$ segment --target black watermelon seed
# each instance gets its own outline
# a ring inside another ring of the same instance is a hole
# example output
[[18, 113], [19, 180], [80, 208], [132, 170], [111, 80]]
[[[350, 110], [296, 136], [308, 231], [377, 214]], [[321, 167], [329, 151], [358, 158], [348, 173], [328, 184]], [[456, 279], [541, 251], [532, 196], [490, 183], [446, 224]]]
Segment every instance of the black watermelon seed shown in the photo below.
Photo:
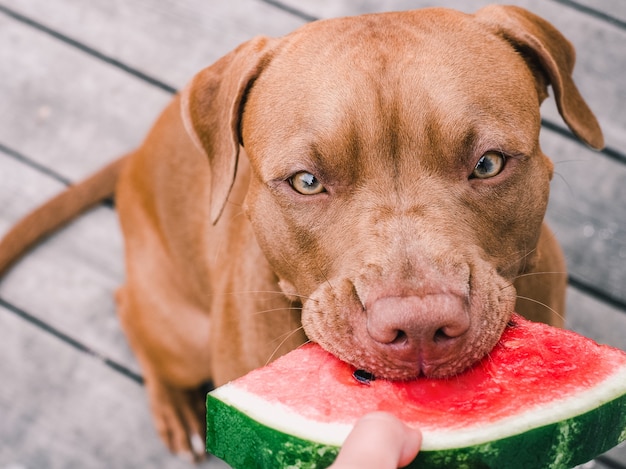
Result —
[[355, 370], [353, 373], [353, 377], [359, 382], [363, 384], [369, 384], [370, 382], [375, 380], [375, 376], [371, 373], [364, 370]]

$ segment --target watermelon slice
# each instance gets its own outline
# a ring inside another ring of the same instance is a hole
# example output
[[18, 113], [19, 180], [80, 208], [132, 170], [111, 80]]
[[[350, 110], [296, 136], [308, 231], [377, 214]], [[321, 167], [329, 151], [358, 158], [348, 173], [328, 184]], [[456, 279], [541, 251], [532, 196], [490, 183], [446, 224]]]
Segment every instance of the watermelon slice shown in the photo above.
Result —
[[207, 397], [207, 449], [235, 468], [321, 468], [331, 464], [344, 440], [358, 418], [369, 412], [381, 410], [391, 412], [410, 425], [418, 426], [423, 432], [422, 449], [412, 464], [419, 469], [434, 468], [568, 468], [587, 461], [626, 439], [626, 353], [594, 342], [575, 333], [527, 321], [515, 315], [498, 344], [486, 358], [462, 374], [446, 379], [421, 378], [404, 382], [378, 379], [339, 360], [314, 344], [307, 344], [270, 364], [211, 392]]

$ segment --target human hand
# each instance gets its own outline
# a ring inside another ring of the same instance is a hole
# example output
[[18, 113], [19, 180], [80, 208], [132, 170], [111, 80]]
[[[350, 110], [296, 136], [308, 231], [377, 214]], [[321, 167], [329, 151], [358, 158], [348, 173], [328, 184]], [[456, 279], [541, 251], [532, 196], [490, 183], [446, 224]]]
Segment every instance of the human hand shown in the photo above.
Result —
[[376, 412], [367, 415], [358, 420], [355, 426], [348, 436], [337, 458], [329, 469], [395, 469], [409, 464], [416, 456], [420, 448], [422, 439], [421, 432], [417, 429], [411, 428], [392, 415], [384, 412]]

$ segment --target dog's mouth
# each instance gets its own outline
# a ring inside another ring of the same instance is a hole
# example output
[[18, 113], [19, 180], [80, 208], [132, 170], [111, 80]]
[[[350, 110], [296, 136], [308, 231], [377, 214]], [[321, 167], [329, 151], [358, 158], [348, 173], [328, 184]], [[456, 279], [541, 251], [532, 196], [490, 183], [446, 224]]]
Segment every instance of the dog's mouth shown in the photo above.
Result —
[[[441, 359], [439, 363], [429, 362], [421, 362], [417, 360], [413, 363], [405, 363], [389, 366], [376, 363], [370, 365], [363, 363], [358, 364], [351, 363], [354, 368], [353, 377], [359, 384], [368, 385], [378, 379], [382, 379], [396, 381], [405, 381], [422, 377], [440, 379], [448, 379], [463, 373], [477, 365], [487, 358], [492, 349], [499, 343], [499, 337], [492, 347], [484, 354], [476, 353], [464, 360], [460, 361], [447, 361]], [[515, 323], [511, 320], [506, 324], [506, 328], [515, 327]], [[362, 364], [363, 368], [359, 368]]]
[[[341, 360], [349, 364], [354, 368], [353, 377], [357, 382], [367, 385], [378, 379], [394, 381], [408, 381], [422, 377], [437, 379], [448, 379], [460, 374], [475, 366], [486, 358], [499, 341], [501, 334], [494, 334], [488, 341], [483, 338], [481, 344], [470, 345], [463, 347], [463, 351], [449, 356], [440, 356], [435, 358], [417, 357], [413, 360], [401, 359], [393, 355], [383, 355], [367, 349], [352, 347], [348, 353], [342, 348], [324, 341], [318, 344]], [[514, 326], [509, 322], [506, 327]]]
[[[487, 356], [498, 342], [511, 316], [501, 311], [512, 311], [512, 305], [507, 301], [500, 301], [493, 307], [485, 307], [484, 301], [471, 301], [453, 294], [438, 294], [425, 297], [417, 297], [385, 299], [382, 304], [366, 310], [361, 303], [350, 301], [349, 295], [330, 297], [332, 304], [325, 300], [316, 301], [303, 307], [302, 321], [307, 337], [341, 360], [360, 370], [356, 379], [410, 380], [422, 376], [430, 378], [450, 378], [463, 372]], [[343, 314], [332, 313], [339, 311]]]
[[[354, 378], [361, 383], [367, 383], [379, 379], [395, 381], [406, 381], [422, 377], [440, 379], [444, 379], [453, 377], [464, 372], [486, 357], [493, 347], [482, 349], [473, 349], [471, 353], [458, 355], [453, 358], [446, 357], [435, 360], [423, 360], [419, 358], [412, 362], [397, 360], [392, 357], [383, 357], [366, 354], [369, 358], [355, 359], [330, 351], [339, 358], [355, 367]], [[497, 344], [497, 339], [493, 345]]]
[[366, 383], [378, 379], [401, 381], [411, 380], [419, 377], [436, 378], [449, 378], [462, 373], [486, 357], [497, 344], [504, 329], [503, 327], [489, 334], [472, 334], [460, 341], [454, 343], [446, 350], [428, 353], [422, 353], [418, 351], [411, 357], [407, 356], [405, 351], [401, 350], [395, 353], [393, 346], [382, 349], [371, 341], [351, 340], [337, 341], [329, 337], [311, 338], [326, 350], [350, 365], [355, 369], [354, 378], [361, 383]]

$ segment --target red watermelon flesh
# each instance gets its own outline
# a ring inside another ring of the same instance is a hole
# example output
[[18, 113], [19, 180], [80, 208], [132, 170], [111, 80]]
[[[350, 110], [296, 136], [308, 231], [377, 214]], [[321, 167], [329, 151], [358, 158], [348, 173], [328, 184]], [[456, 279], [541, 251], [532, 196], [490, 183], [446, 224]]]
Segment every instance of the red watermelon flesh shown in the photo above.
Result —
[[[535, 429], [557, 424], [551, 438], [555, 439], [549, 458], [558, 458], [575, 446], [590, 444], [572, 439], [582, 421], [563, 426], [560, 422], [593, 412], [611, 402], [610, 414], [616, 419], [607, 423], [612, 436], [602, 445], [589, 450], [594, 454], [584, 454], [580, 464], [626, 438], [626, 354], [619, 350], [600, 345], [573, 332], [529, 322], [516, 315], [496, 346], [486, 358], [462, 374], [446, 379], [420, 378], [407, 382], [376, 379], [363, 383], [354, 378], [354, 367], [340, 361], [315, 344], [308, 344], [269, 365], [214, 391], [207, 400], [209, 425], [207, 438], [209, 450], [220, 452], [215, 446], [221, 428], [212, 428], [217, 422], [210, 417], [217, 400], [272, 431], [332, 447], [340, 446], [357, 419], [367, 413], [381, 410], [391, 412], [409, 424], [417, 426], [423, 431], [423, 452], [453, 450], [487, 445], [493, 451], [495, 443], [517, 435], [530, 435]], [[506, 446], [516, 447], [523, 443], [517, 441]], [[481, 462], [477, 467], [492, 467]], [[594, 420], [595, 432], [600, 424]], [[567, 453], [560, 458], [567, 461]], [[297, 467], [323, 467], [302, 465]], [[568, 467], [555, 465], [544, 467]]]

